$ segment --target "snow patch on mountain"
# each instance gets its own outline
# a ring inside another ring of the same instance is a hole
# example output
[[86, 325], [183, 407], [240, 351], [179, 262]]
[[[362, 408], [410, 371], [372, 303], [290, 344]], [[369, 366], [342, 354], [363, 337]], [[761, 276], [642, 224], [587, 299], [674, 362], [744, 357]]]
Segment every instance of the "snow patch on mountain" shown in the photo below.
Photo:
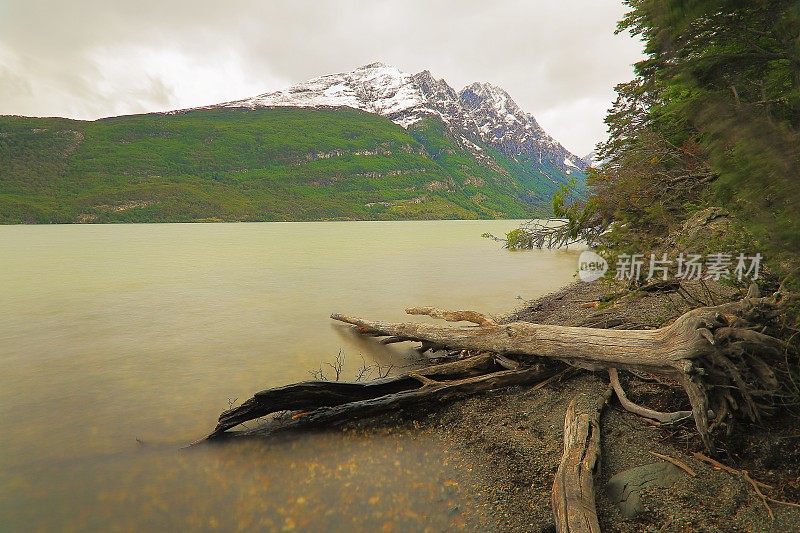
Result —
[[358, 68], [350, 72], [321, 76], [283, 90], [266, 93], [247, 99], [224, 103], [217, 107], [253, 108], [268, 107], [349, 107], [386, 116], [405, 127], [409, 126], [420, 119], [408, 112], [425, 110], [426, 101], [413, 79], [412, 75], [382, 63], [373, 63]]
[[593, 150], [593, 151], [586, 155], [583, 159], [587, 166], [588, 167], [600, 168], [604, 165], [605, 161], [598, 156], [597, 152]]
[[533, 116], [521, 109], [511, 97], [502, 88], [486, 83], [474, 83], [459, 91], [459, 98], [465, 110], [477, 125], [481, 139], [517, 161], [522, 158], [533, 159], [541, 165], [547, 162], [568, 175], [574, 169], [584, 170], [585, 166], [582, 160], [570, 152], [544, 131]]
[[457, 92], [444, 80], [436, 80], [428, 70], [413, 75], [377, 61], [348, 72], [321, 76], [283, 90], [266, 93], [250, 98], [221, 104], [213, 107], [247, 108], [278, 107], [349, 107], [384, 116], [407, 129], [429, 115], [441, 120], [461, 145], [479, 159], [494, 163], [477, 143], [483, 143], [495, 148], [513, 159], [528, 158], [543, 164], [545, 160], [565, 173], [571, 169], [586, 169], [586, 162], [568, 151], [542, 129], [534, 117], [522, 110], [502, 88], [486, 83], [474, 83]]

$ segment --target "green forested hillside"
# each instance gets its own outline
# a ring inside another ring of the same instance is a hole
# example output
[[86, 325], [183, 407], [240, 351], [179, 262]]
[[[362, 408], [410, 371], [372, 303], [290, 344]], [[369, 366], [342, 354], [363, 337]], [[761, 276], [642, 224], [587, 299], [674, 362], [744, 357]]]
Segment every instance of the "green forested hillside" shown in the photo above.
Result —
[[797, 263], [800, 252], [800, 62], [800, 3], [795, 0], [690, 0], [624, 0], [630, 9], [618, 28], [643, 39], [646, 58], [635, 65], [636, 78], [617, 87], [618, 97], [606, 120], [611, 136], [597, 154], [606, 164], [590, 172], [589, 181], [594, 191], [579, 218], [588, 226], [613, 228], [606, 236], [619, 250], [643, 252], [684, 245], [686, 223], [707, 223], [714, 218], [731, 221], [721, 236], [691, 243], [693, 252], [743, 252], [764, 254], [770, 272], [784, 278], [800, 274]]
[[127, 116], [91, 121], [0, 116], [0, 223], [140, 222], [383, 219], [527, 217], [549, 213], [550, 198], [564, 179], [557, 169], [523, 167], [484, 146], [492, 161], [480, 162], [450, 139], [441, 123], [430, 118], [407, 131], [383, 117], [350, 109], [277, 109], [207, 109], [176, 113]]

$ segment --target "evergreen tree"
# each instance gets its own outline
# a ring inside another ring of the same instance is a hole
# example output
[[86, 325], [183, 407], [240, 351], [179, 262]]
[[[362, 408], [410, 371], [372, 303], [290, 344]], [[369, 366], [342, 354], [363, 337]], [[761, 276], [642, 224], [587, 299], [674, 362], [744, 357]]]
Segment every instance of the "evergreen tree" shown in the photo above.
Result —
[[628, 31], [642, 39], [646, 58], [635, 65], [636, 80], [617, 86], [618, 97], [606, 120], [611, 136], [598, 153], [608, 163], [589, 178], [596, 191], [597, 214], [606, 222], [616, 220], [629, 229], [627, 241], [655, 239], [674, 229], [698, 206], [718, 205], [726, 208], [752, 239], [740, 246], [755, 246], [772, 258], [771, 265], [778, 273], [790, 273], [800, 249], [800, 0], [625, 0], [631, 10], [621, 22], [618, 31]]

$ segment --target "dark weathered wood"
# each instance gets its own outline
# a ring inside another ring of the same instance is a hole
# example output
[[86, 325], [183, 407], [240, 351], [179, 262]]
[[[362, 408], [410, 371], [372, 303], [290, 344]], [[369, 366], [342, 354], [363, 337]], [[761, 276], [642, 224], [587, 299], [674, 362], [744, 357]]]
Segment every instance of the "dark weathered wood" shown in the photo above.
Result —
[[553, 482], [551, 500], [557, 533], [599, 533], [600, 529], [595, 505], [594, 476], [599, 469], [600, 447], [600, 416], [603, 408], [611, 395], [611, 388], [600, 398], [590, 398], [582, 394], [575, 397], [570, 403], [565, 414], [564, 429], [564, 452]]
[[357, 418], [369, 417], [397, 409], [428, 404], [429, 405], [486, 390], [524, 384], [546, 379], [560, 370], [560, 366], [538, 362], [509, 369], [515, 361], [487, 354], [481, 354], [467, 359], [426, 367], [400, 375], [362, 383], [311, 381], [261, 391], [239, 406], [222, 413], [216, 426], [208, 438], [214, 438], [242, 423], [272, 414], [288, 411], [295, 412], [292, 416], [273, 420], [256, 429], [239, 432], [239, 435], [267, 434], [291, 428], [330, 426]]

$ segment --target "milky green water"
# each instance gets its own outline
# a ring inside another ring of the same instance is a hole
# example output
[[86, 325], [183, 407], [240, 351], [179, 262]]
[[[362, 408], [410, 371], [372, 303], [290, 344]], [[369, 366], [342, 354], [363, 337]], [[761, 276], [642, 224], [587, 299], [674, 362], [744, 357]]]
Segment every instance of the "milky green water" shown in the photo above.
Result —
[[578, 254], [572, 251], [509, 252], [480, 236], [484, 231], [501, 234], [517, 225], [515, 221], [398, 222], [28, 226], [0, 226], [0, 531], [141, 530], [364, 529], [415, 530], [427, 524], [436, 529], [466, 525], [457, 510], [467, 492], [432, 436], [380, 432], [372, 436], [331, 433], [265, 443], [233, 443], [182, 452], [180, 447], [207, 433], [231, 400], [243, 401], [258, 390], [310, 378], [308, 371], [325, 366], [341, 349], [347, 358], [343, 379], [352, 379], [363, 360], [399, 367], [410, 362], [410, 347], [401, 345], [379, 348], [353, 338], [328, 318], [332, 311], [385, 320], [405, 320], [404, 307], [424, 305], [505, 313], [527, 300], [572, 281]]

